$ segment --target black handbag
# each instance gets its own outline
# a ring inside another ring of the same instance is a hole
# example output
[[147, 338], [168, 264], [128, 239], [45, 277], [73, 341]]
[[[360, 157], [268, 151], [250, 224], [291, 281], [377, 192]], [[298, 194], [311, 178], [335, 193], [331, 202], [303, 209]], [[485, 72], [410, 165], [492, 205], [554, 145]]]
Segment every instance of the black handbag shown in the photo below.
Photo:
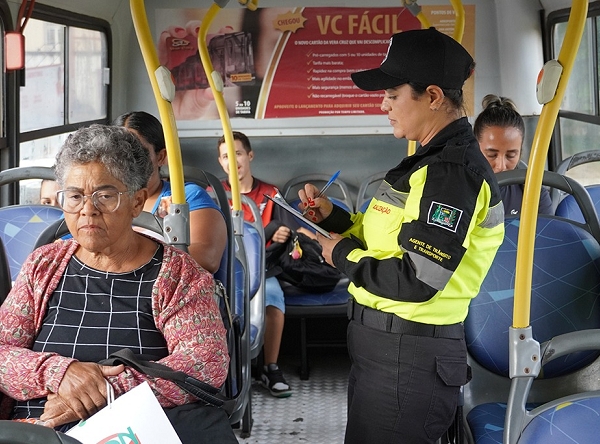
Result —
[[101, 361], [101, 365], [116, 365], [123, 364], [149, 376], [155, 377], [172, 381], [185, 391], [197, 397], [200, 401], [171, 408], [164, 408], [165, 413], [183, 444], [199, 444], [226, 443], [237, 444], [237, 440], [229, 423], [229, 417], [233, 410], [235, 401], [222, 396], [219, 389], [190, 376], [183, 372], [174, 370], [162, 364], [154, 362], [143, 355], [134, 354], [130, 349], [122, 349], [110, 355], [108, 359]]
[[284, 281], [304, 291], [311, 293], [323, 293], [332, 291], [344, 276], [340, 271], [329, 265], [321, 255], [322, 249], [319, 243], [302, 233], [293, 230], [288, 240], [284, 243], [272, 243], [267, 249], [266, 265], [267, 271], [265, 277], [276, 276], [280, 281]]
[[216, 407], [223, 408], [229, 417], [234, 401], [222, 396], [219, 389], [188, 375], [183, 372], [174, 370], [167, 366], [150, 360], [142, 355], [135, 354], [130, 349], [125, 348], [111, 354], [107, 359], [100, 362], [101, 365], [116, 365], [123, 364], [149, 376], [155, 377], [172, 381], [181, 388], [207, 404]]

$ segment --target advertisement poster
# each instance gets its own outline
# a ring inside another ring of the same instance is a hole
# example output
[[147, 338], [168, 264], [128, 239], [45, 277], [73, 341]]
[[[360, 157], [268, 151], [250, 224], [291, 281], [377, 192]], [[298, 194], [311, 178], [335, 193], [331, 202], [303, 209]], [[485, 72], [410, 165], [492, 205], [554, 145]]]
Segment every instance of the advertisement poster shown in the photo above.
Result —
[[[384, 59], [389, 43], [389, 38], [393, 33], [422, 28], [419, 20], [403, 7], [370, 8], [315, 7], [297, 8], [259, 8], [256, 12], [242, 8], [222, 10], [213, 21], [207, 37], [207, 45], [213, 67], [220, 75], [225, 85], [224, 95], [230, 117], [259, 119], [381, 114], [380, 106], [383, 95], [381, 91], [368, 92], [358, 89], [349, 77], [352, 72], [377, 67]], [[176, 97], [172, 103], [176, 120], [218, 119], [218, 114], [198, 52], [197, 41], [198, 30], [206, 9], [157, 9], [156, 15], [159, 61], [171, 70], [176, 86]], [[451, 6], [422, 6], [422, 11], [432, 26], [452, 37], [454, 31], [455, 14]], [[475, 5], [465, 7], [465, 28], [462, 43], [474, 58], [474, 33]], [[473, 79], [469, 79], [465, 85], [465, 94], [467, 109], [473, 109]]]

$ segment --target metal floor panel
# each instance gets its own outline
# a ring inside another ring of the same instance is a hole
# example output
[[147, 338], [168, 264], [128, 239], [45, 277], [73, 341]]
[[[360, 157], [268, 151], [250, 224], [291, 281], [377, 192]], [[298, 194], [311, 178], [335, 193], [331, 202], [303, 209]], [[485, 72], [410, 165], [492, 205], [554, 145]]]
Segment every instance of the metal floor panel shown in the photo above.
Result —
[[240, 430], [235, 431], [239, 443], [282, 444], [294, 443], [313, 444], [334, 444], [343, 443], [346, 420], [346, 409], [347, 381], [350, 366], [348, 356], [339, 352], [324, 354], [310, 353], [310, 378], [305, 381], [300, 381], [296, 362], [286, 362], [284, 355], [279, 364], [293, 391], [292, 397], [279, 399], [274, 397], [257, 381], [253, 382], [252, 405], [254, 420], [250, 438], [240, 439]]

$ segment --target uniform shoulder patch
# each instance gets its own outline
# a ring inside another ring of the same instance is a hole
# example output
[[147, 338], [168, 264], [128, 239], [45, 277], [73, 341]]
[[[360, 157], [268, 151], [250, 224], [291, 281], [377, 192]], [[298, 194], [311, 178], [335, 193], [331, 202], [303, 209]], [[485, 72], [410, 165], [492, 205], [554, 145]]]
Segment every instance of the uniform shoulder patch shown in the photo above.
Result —
[[436, 225], [449, 231], [456, 232], [459, 223], [462, 216], [463, 211], [452, 206], [434, 201], [432, 201], [428, 215], [427, 223], [431, 225]]

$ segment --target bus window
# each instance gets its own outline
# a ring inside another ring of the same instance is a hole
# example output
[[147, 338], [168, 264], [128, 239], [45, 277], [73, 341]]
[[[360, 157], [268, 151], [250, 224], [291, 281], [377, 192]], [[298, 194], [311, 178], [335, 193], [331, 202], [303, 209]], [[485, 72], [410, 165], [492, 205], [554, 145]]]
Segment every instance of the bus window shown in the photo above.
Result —
[[67, 76], [69, 108], [68, 123], [74, 123], [99, 119], [107, 117], [107, 89], [108, 85], [107, 72], [107, 61], [108, 55], [106, 37], [102, 32], [86, 29], [71, 27], [69, 31], [69, 76]]
[[[26, 44], [26, 75], [25, 86], [21, 88], [21, 128], [23, 132], [68, 124], [107, 118], [107, 69], [108, 53], [105, 33], [96, 30], [86, 29], [32, 19], [25, 30]], [[64, 74], [68, 65], [68, 75]], [[44, 109], [43, 114], [38, 111]]]
[[[68, 134], [80, 126], [92, 123], [105, 123], [108, 116], [109, 86], [109, 32], [106, 24], [98, 20], [38, 5], [24, 32], [26, 45], [25, 52], [25, 78], [20, 90], [20, 101], [18, 166], [52, 166], [57, 152]], [[39, 196], [40, 180], [30, 180], [20, 182], [18, 202], [23, 203], [37, 203]]]
[[[561, 107], [562, 110], [588, 114], [593, 114], [595, 111], [595, 102], [592, 92], [597, 78], [593, 64], [594, 59], [593, 56], [596, 45], [592, 27], [593, 23], [588, 17], [585, 27], [580, 46], [575, 59], [575, 64], [572, 71]], [[563, 22], [557, 24], [554, 30], [554, 45], [555, 51], [554, 58], [558, 58], [558, 48], [562, 47], [567, 24]]]
[[[600, 17], [596, 16], [587, 18], [580, 46], [574, 64], [570, 79], [567, 85], [558, 120], [558, 129], [560, 152], [558, 162], [580, 152], [600, 148], [597, 141], [600, 140], [600, 111], [598, 94], [600, 81], [600, 74], [597, 64], [600, 34], [598, 28]], [[584, 185], [600, 183], [600, 162], [596, 162], [578, 166], [565, 173]], [[558, 57], [558, 51], [562, 44], [567, 26], [566, 20], [569, 16], [561, 16], [553, 26], [552, 38], [553, 58]], [[598, 15], [599, 11], [590, 11], [590, 15]]]
[[20, 127], [22, 132], [62, 125], [64, 121], [64, 76], [65, 61], [64, 50], [64, 32], [65, 26], [44, 21], [31, 19], [25, 31], [26, 52], [25, 75], [25, 86], [21, 87], [20, 98]]
[[[24, 167], [35, 166], [39, 166], [50, 167], [54, 165], [55, 158], [57, 151], [62, 145], [69, 133], [60, 134], [20, 143], [20, 156], [21, 154], [20, 166]], [[40, 189], [41, 181], [37, 179], [23, 180], [19, 182], [19, 204], [37, 204], [40, 200]]]

